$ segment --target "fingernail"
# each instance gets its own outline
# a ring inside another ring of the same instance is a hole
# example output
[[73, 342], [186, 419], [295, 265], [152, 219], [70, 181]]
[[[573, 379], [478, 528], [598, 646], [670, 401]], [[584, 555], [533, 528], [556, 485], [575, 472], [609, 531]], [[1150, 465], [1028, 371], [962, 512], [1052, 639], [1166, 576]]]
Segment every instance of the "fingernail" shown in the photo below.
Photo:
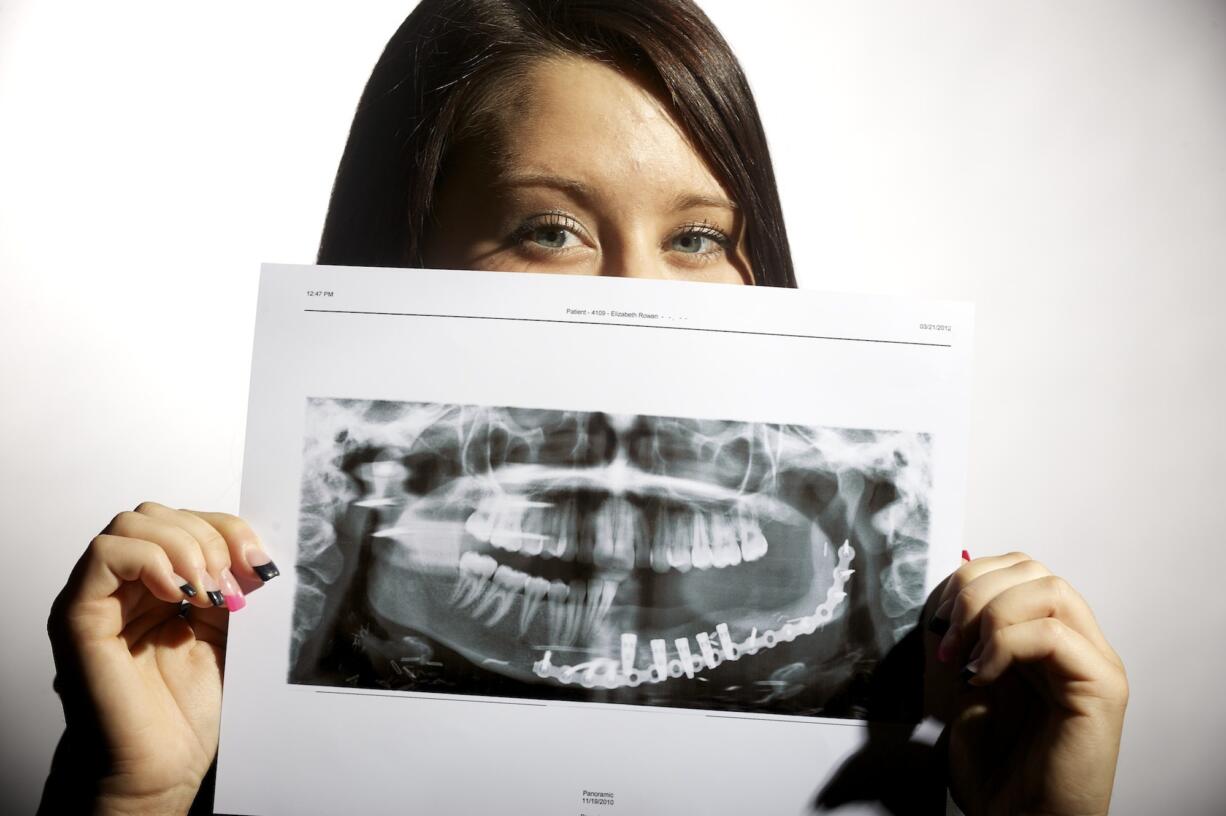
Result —
[[968, 551], [964, 549], [961, 554], [962, 561], [968, 561], [972, 560], [970, 556]]
[[942, 617], [938, 614], [934, 614], [934, 616], [929, 620], [927, 629], [932, 632], [938, 635], [943, 635], [949, 630], [950, 622], [947, 618]]
[[978, 662], [977, 661], [983, 650], [985, 641], [979, 639], [969, 656], [969, 660]]
[[943, 637], [938, 647], [937, 654], [937, 658], [940, 662], [945, 663], [949, 662], [954, 656], [957, 650], [957, 629], [951, 629]]
[[928, 625], [929, 630], [939, 635], [943, 635], [948, 631], [950, 624], [950, 619], [953, 603], [953, 599], [947, 600], [938, 607]]
[[968, 662], [963, 668], [960, 674], [961, 681], [966, 684], [971, 684], [972, 680], [977, 677], [980, 665], [977, 659]]
[[196, 596], [197, 592], [190, 582], [186, 579], [176, 574], [172, 573], [172, 580], [178, 585], [181, 592], [188, 598], [192, 598]]
[[249, 564], [264, 583], [280, 575], [279, 570], [266, 553], [261, 549], [257, 547], [251, 547], [245, 553]]
[[222, 589], [226, 606], [230, 612], [235, 612], [245, 607], [246, 603], [245, 598], [235, 579], [228, 568], [222, 571], [220, 575]]
[[208, 573], [204, 573], [201, 583], [210, 602], [213, 606], [218, 607], [224, 605], [225, 601], [221, 589], [216, 580], [211, 577]]

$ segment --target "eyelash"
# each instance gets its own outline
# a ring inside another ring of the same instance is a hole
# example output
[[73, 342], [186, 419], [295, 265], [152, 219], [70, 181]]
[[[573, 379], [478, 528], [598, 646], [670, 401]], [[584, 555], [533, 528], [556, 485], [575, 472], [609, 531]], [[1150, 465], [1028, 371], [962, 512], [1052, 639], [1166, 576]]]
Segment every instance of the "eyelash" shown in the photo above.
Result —
[[708, 256], [703, 260], [725, 253], [731, 244], [731, 240], [728, 235], [706, 220], [699, 222], [689, 222], [681, 226], [669, 239], [670, 243], [680, 237], [687, 235], [698, 235], [712, 240], [719, 248], [719, 252], [701, 253], [685, 253], [700, 256]]
[[[586, 237], [586, 232], [575, 218], [562, 211], [550, 211], [527, 218], [513, 233], [510, 239], [517, 245], [522, 246], [528, 244], [533, 234], [543, 228], [553, 228], [566, 230], [582, 239]], [[565, 253], [568, 248], [556, 248], [544, 247], [539, 245], [532, 246], [533, 250], [549, 253]]]
[[[533, 243], [531, 239], [535, 232], [543, 228], [564, 229], [584, 241], [588, 234], [575, 218], [562, 211], [550, 211], [527, 218], [513, 233], [511, 239], [514, 244], [521, 247], [531, 245], [531, 251], [554, 255], [568, 252], [575, 247], [563, 248], [552, 248]], [[684, 223], [667, 239], [670, 244], [675, 240], [686, 235], [697, 235], [711, 240], [719, 247], [719, 251], [695, 253], [681, 253], [692, 257], [692, 261], [700, 263], [712, 261], [725, 254], [732, 242], [727, 234], [708, 221], [704, 220]]]

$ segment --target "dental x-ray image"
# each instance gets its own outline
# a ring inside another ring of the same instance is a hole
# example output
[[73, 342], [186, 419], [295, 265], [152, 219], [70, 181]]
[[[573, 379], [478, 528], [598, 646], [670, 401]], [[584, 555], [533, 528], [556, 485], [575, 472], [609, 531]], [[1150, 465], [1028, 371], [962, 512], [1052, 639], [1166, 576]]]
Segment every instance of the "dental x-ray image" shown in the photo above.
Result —
[[915, 622], [923, 599], [932, 485], [931, 438], [924, 433], [510, 407], [315, 398], [307, 400], [290, 683], [526, 699], [600, 702], [804, 716], [863, 718], [861, 698], [874, 666]]

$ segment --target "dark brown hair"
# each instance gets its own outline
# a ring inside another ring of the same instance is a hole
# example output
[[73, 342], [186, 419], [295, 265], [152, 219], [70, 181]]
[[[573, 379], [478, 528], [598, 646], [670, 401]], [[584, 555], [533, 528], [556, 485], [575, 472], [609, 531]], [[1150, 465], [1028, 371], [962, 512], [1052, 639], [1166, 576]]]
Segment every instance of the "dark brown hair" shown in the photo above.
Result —
[[422, 0], [393, 35], [373, 71], [359, 102], [333, 189], [318, 256], [320, 264], [376, 266], [422, 266], [424, 245], [447, 156], [477, 103], [497, 81], [535, 58], [567, 55], [598, 59], [633, 68], [656, 85], [675, 117], [744, 214], [748, 255], [756, 285], [795, 287], [795, 278], [776, 184], [765, 137], [749, 85], [730, 48], [706, 15], [688, 0]]

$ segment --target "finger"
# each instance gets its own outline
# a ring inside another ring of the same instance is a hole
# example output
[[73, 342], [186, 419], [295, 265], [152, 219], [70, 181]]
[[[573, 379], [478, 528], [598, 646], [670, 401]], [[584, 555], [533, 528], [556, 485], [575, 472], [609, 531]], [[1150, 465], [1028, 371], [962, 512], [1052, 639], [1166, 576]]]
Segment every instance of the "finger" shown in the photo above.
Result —
[[210, 607], [205, 609], [189, 608], [184, 617], [192, 628], [196, 638], [222, 648], [226, 645], [229, 617], [228, 612], [223, 608], [216, 608]]
[[952, 599], [952, 606], [948, 616], [950, 624], [937, 649], [937, 659], [942, 662], [948, 662], [961, 651], [966, 650], [973, 645], [979, 626], [981, 612], [993, 598], [1009, 588], [1050, 574], [1049, 570], [1039, 562], [1028, 559], [1000, 568], [987, 571], [966, 583]]
[[1029, 556], [1019, 552], [1013, 552], [1004, 555], [984, 557], [964, 562], [950, 577], [946, 583], [936, 610], [936, 618], [948, 621], [952, 598], [958, 594], [967, 583], [988, 572], [1008, 567], [1025, 560], [1030, 560]]
[[126, 583], [139, 582], [156, 598], [167, 603], [177, 604], [186, 597], [180, 587], [186, 580], [175, 572], [166, 551], [153, 542], [101, 533], [93, 539], [79, 564], [80, 580], [76, 583], [74, 596], [69, 600], [66, 609], [66, 622], [74, 635], [88, 639], [112, 638], [118, 636], [124, 628], [125, 620], [121, 601], [114, 596]]
[[245, 606], [245, 599], [230, 570], [231, 561], [229, 544], [218, 530], [195, 514], [171, 508], [155, 502], [145, 502], [137, 507], [137, 512], [175, 525], [188, 532], [199, 544], [206, 562], [208, 575], [215, 581], [207, 592], [216, 606], [219, 599], [231, 611], [236, 611]]
[[1028, 620], [1050, 617], [1058, 619], [1088, 640], [1113, 663], [1122, 665], [1118, 656], [1107, 642], [1087, 602], [1065, 579], [1055, 575], [1046, 575], [1005, 589], [984, 606], [979, 618], [979, 643], [986, 643], [994, 632]]
[[[127, 511], [118, 514], [103, 532], [107, 534], [148, 541], [160, 546], [169, 557], [177, 573], [184, 576], [192, 592], [184, 590], [192, 604], [199, 607], [214, 605], [212, 601], [221, 601], [221, 596], [216, 592], [221, 588], [215, 577], [211, 575], [204, 551], [199, 542], [191, 533], [171, 521], [136, 511]], [[150, 503], [142, 503], [139, 507], [143, 508]]]
[[994, 683], [1014, 664], [1038, 664], [1043, 670], [1048, 693], [1057, 701], [1068, 703], [1075, 697], [1094, 697], [1121, 703], [1127, 699], [1126, 681], [1121, 670], [1081, 634], [1056, 618], [1047, 617], [1029, 620], [995, 631], [985, 644], [981, 654], [967, 665], [965, 671], [968, 683], [977, 687]]
[[263, 546], [258, 536], [247, 522], [241, 517], [226, 513], [184, 510], [199, 517], [221, 532], [230, 546], [231, 560], [231, 568], [244, 589], [258, 587], [280, 575], [279, 570]]
[[[921, 622], [928, 627], [932, 626], [936, 610], [942, 605], [945, 589], [953, 578], [953, 572], [936, 585], [927, 597], [921, 613]], [[964, 549], [962, 553], [962, 560], [963, 564], [971, 560], [968, 551]], [[944, 633], [943, 629], [940, 634]]]

